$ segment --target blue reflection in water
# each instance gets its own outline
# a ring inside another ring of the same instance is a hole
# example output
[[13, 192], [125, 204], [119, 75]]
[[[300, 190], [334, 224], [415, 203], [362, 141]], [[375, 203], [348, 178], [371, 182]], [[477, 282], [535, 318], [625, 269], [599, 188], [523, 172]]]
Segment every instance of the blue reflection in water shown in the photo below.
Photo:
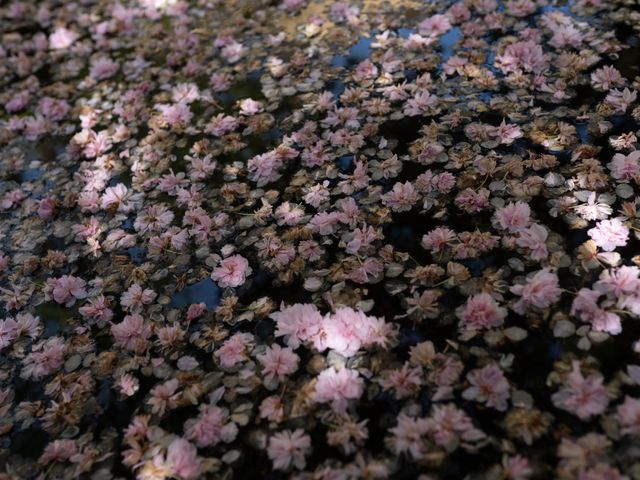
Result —
[[182, 290], [174, 294], [168, 306], [171, 308], [178, 308], [202, 302], [204, 302], [208, 309], [213, 309], [220, 303], [220, 290], [216, 283], [211, 278], [206, 278], [192, 285], [186, 287]]
[[360, 37], [359, 41], [351, 47], [349, 49], [346, 55], [335, 55], [332, 59], [331, 66], [338, 67], [347, 67], [351, 65], [354, 65], [370, 57], [371, 53], [372, 38]]
[[445, 62], [454, 55], [455, 52], [454, 47], [458, 41], [462, 38], [462, 33], [459, 27], [455, 27], [440, 37], [440, 46], [442, 51], [441, 56], [442, 62]]
[[576, 123], [575, 126], [577, 132], [579, 137], [582, 144], [586, 144], [590, 142], [590, 135], [588, 131], [588, 124], [584, 123]]
[[20, 172], [20, 178], [22, 182], [26, 182], [39, 180], [42, 177], [43, 171], [41, 168], [30, 168], [24, 170]]

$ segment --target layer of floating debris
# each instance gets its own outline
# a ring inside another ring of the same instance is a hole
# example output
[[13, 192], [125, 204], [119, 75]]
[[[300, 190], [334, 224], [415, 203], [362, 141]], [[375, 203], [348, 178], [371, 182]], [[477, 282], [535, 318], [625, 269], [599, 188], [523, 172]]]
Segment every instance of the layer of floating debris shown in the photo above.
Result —
[[0, 5], [0, 464], [3, 478], [136, 478], [140, 480], [222, 478], [358, 479], [363, 478], [640, 480], [640, 223], [638, 183], [640, 179], [640, 7], [630, 0], [512, 0], [406, 1], [223, 0], [13, 1]]

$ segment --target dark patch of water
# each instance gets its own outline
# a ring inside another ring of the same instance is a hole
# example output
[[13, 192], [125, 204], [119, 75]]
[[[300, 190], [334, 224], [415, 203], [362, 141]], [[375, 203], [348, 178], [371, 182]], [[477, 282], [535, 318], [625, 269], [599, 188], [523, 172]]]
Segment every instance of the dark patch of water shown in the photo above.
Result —
[[145, 261], [146, 257], [146, 248], [142, 247], [135, 246], [128, 249], [127, 248], [127, 252], [130, 257], [132, 262], [137, 265], [141, 264]]
[[170, 308], [179, 308], [198, 303], [204, 302], [208, 309], [213, 309], [220, 303], [220, 288], [211, 278], [207, 278], [188, 286], [179, 291], [174, 294], [168, 306]]
[[35, 309], [36, 315], [40, 317], [45, 323], [45, 328], [43, 334], [43, 338], [46, 338], [60, 334], [66, 326], [68, 320], [74, 315], [69, 309], [52, 302], [39, 304]]

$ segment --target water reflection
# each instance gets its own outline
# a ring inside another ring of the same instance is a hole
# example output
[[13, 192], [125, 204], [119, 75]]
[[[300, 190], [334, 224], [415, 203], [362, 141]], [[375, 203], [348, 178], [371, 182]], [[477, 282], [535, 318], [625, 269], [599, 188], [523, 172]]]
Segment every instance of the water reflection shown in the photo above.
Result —
[[220, 303], [220, 289], [214, 281], [209, 278], [207, 278], [192, 285], [187, 286], [180, 291], [174, 294], [169, 304], [169, 308], [179, 308], [202, 302], [206, 305], [208, 309], [213, 309]]

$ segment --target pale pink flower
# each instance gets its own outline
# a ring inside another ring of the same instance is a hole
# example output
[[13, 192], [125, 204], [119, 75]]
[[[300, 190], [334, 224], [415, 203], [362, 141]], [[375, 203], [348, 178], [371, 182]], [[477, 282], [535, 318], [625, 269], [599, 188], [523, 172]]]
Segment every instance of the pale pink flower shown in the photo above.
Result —
[[16, 337], [27, 336], [33, 339], [37, 338], [39, 336], [41, 328], [40, 321], [40, 317], [34, 316], [31, 313], [23, 312], [16, 315], [13, 327]]
[[616, 314], [600, 308], [597, 302], [601, 294], [599, 291], [582, 288], [578, 293], [574, 299], [571, 307], [570, 314], [579, 317], [583, 322], [590, 323], [594, 331], [602, 331], [614, 335], [621, 333], [622, 329], [620, 317]]
[[379, 259], [368, 257], [356, 268], [351, 272], [348, 278], [354, 282], [362, 284], [371, 282], [376, 279], [380, 279], [384, 271], [384, 264]]
[[18, 112], [24, 109], [28, 105], [30, 98], [28, 90], [24, 90], [15, 94], [5, 102], [4, 107], [7, 112], [12, 113]]
[[447, 32], [452, 27], [450, 19], [447, 15], [439, 14], [435, 14], [423, 20], [418, 26], [418, 30], [420, 34], [424, 35], [435, 36], [439, 36]]
[[193, 83], [188, 83], [180, 83], [172, 88], [172, 100], [176, 103], [184, 102], [185, 104], [189, 104], [196, 101], [200, 98], [200, 93], [199, 89], [197, 85]]
[[613, 251], [618, 247], [623, 247], [627, 244], [629, 237], [629, 230], [624, 224], [621, 218], [617, 217], [609, 220], [603, 220], [597, 223], [595, 227], [587, 231], [590, 238], [595, 242], [597, 246], [608, 252]]
[[39, 459], [40, 463], [45, 465], [54, 462], [64, 462], [68, 460], [77, 453], [77, 445], [75, 440], [67, 439], [57, 439], [48, 443]]
[[357, 371], [345, 368], [336, 371], [334, 367], [330, 367], [319, 374], [313, 395], [313, 399], [317, 402], [331, 402], [332, 409], [337, 413], [345, 413], [349, 400], [360, 398], [364, 390], [364, 383]]
[[497, 138], [501, 144], [508, 145], [512, 144], [515, 140], [523, 136], [523, 132], [518, 125], [510, 124], [506, 124], [505, 120], [503, 119], [502, 123], [497, 127], [494, 128], [491, 135]]
[[486, 435], [481, 431], [473, 426], [471, 418], [462, 410], [451, 404], [443, 405], [435, 404], [433, 407], [433, 412], [428, 420], [429, 428], [429, 434], [437, 444], [446, 448], [454, 448], [460, 441], [471, 442], [475, 442], [485, 439]]
[[425, 115], [433, 112], [438, 105], [439, 101], [438, 97], [425, 90], [419, 91], [411, 98], [407, 100], [403, 110], [403, 113], [408, 116], [414, 116]]
[[485, 292], [470, 296], [465, 305], [460, 307], [455, 311], [462, 323], [462, 327], [466, 330], [475, 330], [486, 329], [501, 326], [507, 314], [506, 308], [500, 307], [492, 296]]
[[83, 299], [87, 297], [87, 292], [85, 288], [86, 283], [83, 279], [69, 275], [65, 275], [59, 278], [51, 278], [47, 279], [46, 292], [58, 303], [63, 304], [67, 307], [74, 305], [77, 299]]
[[111, 77], [115, 75], [119, 68], [119, 64], [111, 59], [102, 55], [101, 57], [97, 57], [92, 60], [90, 66], [89, 75], [94, 79], [98, 81], [106, 79]]
[[264, 111], [264, 108], [261, 102], [254, 100], [250, 98], [245, 98], [240, 103], [240, 113], [244, 115], [251, 116]]
[[269, 420], [269, 421], [278, 423], [282, 421], [284, 417], [284, 406], [282, 400], [279, 396], [274, 396], [267, 397], [261, 402], [259, 410], [260, 410], [260, 417]]
[[305, 457], [310, 453], [311, 447], [311, 438], [301, 429], [296, 429], [295, 431], [287, 430], [274, 434], [269, 440], [267, 451], [268, 457], [272, 460], [274, 469], [279, 470], [286, 470], [292, 465], [299, 469], [303, 469], [306, 465]]
[[611, 293], [616, 297], [621, 297], [634, 294], [640, 291], [640, 267], [623, 265], [617, 268], [609, 270], [603, 270], [598, 281], [594, 285], [595, 290], [603, 294]]
[[301, 343], [310, 341], [319, 334], [323, 319], [321, 314], [315, 305], [311, 304], [295, 304], [290, 306], [282, 308], [279, 312], [272, 313], [269, 317], [276, 321], [277, 327], [275, 334], [276, 337], [284, 337], [286, 344], [293, 348], [298, 348]]
[[437, 227], [430, 231], [422, 237], [421, 245], [426, 249], [431, 251], [434, 253], [438, 253], [442, 251], [454, 241], [456, 237], [456, 233], [452, 230], [446, 227]]
[[38, 380], [60, 369], [64, 362], [64, 355], [66, 348], [65, 340], [60, 337], [57, 336], [49, 338], [34, 345], [29, 353], [24, 360], [24, 367], [20, 375], [24, 378]]
[[490, 192], [487, 188], [482, 188], [477, 191], [470, 188], [466, 188], [457, 195], [455, 199], [455, 204], [461, 209], [469, 213], [476, 213], [491, 207], [490, 201], [489, 200]]
[[480, 369], [473, 370], [467, 374], [467, 379], [471, 386], [462, 393], [463, 398], [480, 402], [485, 403], [487, 407], [494, 408], [499, 411], [505, 411], [507, 408], [507, 401], [510, 397], [510, 385], [499, 366], [495, 363], [491, 363]]
[[527, 458], [520, 455], [510, 456], [505, 455], [502, 462], [503, 470], [502, 474], [505, 479], [512, 480], [525, 480], [531, 477], [534, 473]]
[[46, 197], [39, 202], [37, 211], [38, 215], [42, 220], [47, 221], [52, 219], [57, 207], [58, 203], [56, 197]]
[[[349, 455], [356, 452], [361, 447], [368, 438], [368, 431], [367, 427], [368, 419], [358, 422], [354, 421], [349, 416], [327, 433], [327, 444], [340, 447], [345, 454]], [[373, 478], [385, 478], [387, 476], [377, 477], [373, 474]]]
[[123, 309], [130, 312], [139, 312], [144, 306], [153, 302], [157, 295], [152, 289], [143, 289], [139, 284], [135, 283], [130, 286], [128, 290], [124, 292], [120, 299], [120, 303]]
[[197, 304], [191, 304], [188, 309], [187, 314], [187, 321], [190, 322], [202, 316], [207, 310], [205, 302], [201, 302]]
[[15, 208], [20, 205], [27, 196], [23, 190], [19, 189], [15, 189], [8, 192], [3, 196], [0, 206], [3, 210], [7, 210]]
[[129, 350], [134, 350], [143, 349], [152, 332], [151, 326], [145, 322], [141, 315], [135, 313], [130, 315], [126, 315], [121, 323], [111, 325], [111, 332], [116, 342]]
[[353, 78], [358, 82], [362, 80], [369, 79], [375, 79], [378, 75], [378, 69], [369, 58], [359, 63], [355, 70]]
[[421, 418], [413, 418], [402, 413], [397, 417], [398, 425], [388, 430], [392, 434], [391, 443], [394, 453], [398, 455], [405, 453], [410, 455], [412, 459], [417, 460], [423, 458], [427, 451], [427, 443], [425, 438], [430, 430], [430, 425], [427, 419]]
[[247, 53], [248, 49], [241, 43], [233, 40], [221, 49], [221, 53], [222, 57], [226, 59], [230, 63], [234, 63], [238, 61]]
[[419, 392], [422, 382], [422, 369], [418, 367], [414, 367], [410, 363], [406, 362], [401, 369], [395, 369], [388, 372], [385, 378], [379, 380], [380, 385], [386, 390], [394, 390], [396, 398], [401, 399], [415, 395]]
[[162, 120], [167, 126], [177, 128], [184, 128], [189, 125], [193, 117], [193, 113], [191, 112], [188, 104], [184, 102], [178, 102], [180, 103], [168, 104], [162, 104], [156, 105], [156, 109], [161, 113]]
[[166, 460], [172, 472], [173, 476], [178, 477], [182, 480], [193, 480], [201, 478], [202, 468], [202, 463], [197, 453], [197, 449], [189, 442], [182, 438], [177, 438], [170, 443], [167, 452]]
[[622, 181], [627, 181], [632, 180], [640, 176], [640, 150], [637, 150], [625, 155], [621, 153], [616, 153], [613, 157], [611, 162], [607, 166], [611, 171], [612, 178]]
[[17, 325], [14, 319], [10, 317], [0, 321], [0, 349], [3, 349], [9, 346], [18, 338], [17, 329]]
[[245, 283], [246, 279], [252, 272], [252, 270], [247, 259], [240, 255], [233, 255], [222, 260], [218, 266], [211, 272], [211, 277], [221, 288], [232, 287], [237, 287]]
[[227, 411], [215, 405], [201, 405], [199, 414], [197, 419], [190, 419], [185, 424], [185, 437], [195, 442], [198, 447], [208, 447], [217, 445], [220, 442], [229, 443], [235, 440], [238, 432], [237, 426], [229, 420]]
[[38, 102], [38, 112], [50, 121], [61, 121], [66, 117], [70, 110], [70, 106], [66, 101], [46, 96]]
[[280, 170], [284, 165], [283, 160], [276, 155], [274, 151], [270, 151], [253, 157], [247, 162], [247, 168], [249, 172], [249, 179], [256, 182], [258, 187], [261, 187], [280, 178], [281, 175]]
[[516, 285], [510, 288], [511, 292], [522, 297], [513, 306], [513, 310], [520, 314], [523, 314], [532, 307], [538, 309], [544, 309], [549, 307], [555, 303], [560, 299], [561, 293], [558, 276], [547, 269], [542, 269], [529, 278], [524, 285]]
[[504, 54], [496, 56], [495, 65], [502, 70], [503, 73], [509, 73], [521, 68], [526, 72], [539, 73], [543, 72], [548, 65], [549, 55], [545, 55], [541, 46], [533, 41], [526, 41], [516, 42], [511, 44], [506, 48]]
[[605, 91], [615, 87], [624, 86], [625, 81], [619, 71], [614, 67], [610, 65], [606, 65], [596, 70], [591, 73], [591, 83], [594, 88], [598, 90]]
[[531, 0], [508, 0], [505, 5], [509, 14], [518, 17], [525, 17], [535, 12], [538, 6]]
[[64, 49], [70, 47], [75, 41], [79, 37], [76, 33], [63, 27], [57, 27], [54, 31], [49, 37], [49, 47], [52, 49]]
[[139, 233], [152, 232], [160, 232], [166, 229], [170, 225], [174, 218], [173, 212], [164, 204], [153, 204], [144, 211], [138, 214], [134, 223], [134, 227]]
[[623, 435], [629, 435], [635, 437], [640, 437], [640, 400], [632, 397], [626, 396], [624, 402], [617, 407], [617, 412], [616, 417], [621, 426], [620, 433]]
[[104, 210], [116, 210], [120, 212], [127, 213], [133, 211], [134, 207], [133, 203], [130, 201], [131, 197], [131, 193], [123, 183], [120, 183], [112, 187], [108, 187], [104, 192], [100, 201], [100, 207]]
[[399, 182], [395, 183], [392, 190], [386, 194], [382, 196], [382, 203], [386, 206], [390, 207], [394, 212], [402, 212], [411, 210], [415, 204], [419, 201], [420, 197], [411, 182], [408, 181], [404, 183]]
[[548, 43], [552, 46], [558, 48], [563, 48], [568, 47], [579, 48], [584, 40], [584, 34], [574, 26], [570, 24], [558, 25], [551, 28], [553, 34]]
[[256, 357], [263, 367], [264, 380], [266, 385], [275, 387], [280, 382], [284, 380], [286, 376], [296, 371], [298, 367], [299, 357], [291, 348], [283, 348], [279, 345], [275, 343], [265, 349], [265, 353]]
[[135, 394], [139, 389], [139, 382], [137, 378], [130, 374], [124, 374], [118, 379], [117, 384], [118, 389], [123, 395], [127, 396], [131, 396]]
[[625, 113], [629, 106], [630, 105], [637, 100], [637, 92], [634, 90], [630, 90], [627, 88], [621, 91], [617, 89], [612, 89], [605, 98], [605, 102], [614, 107], [616, 113]]
[[[346, 357], [350, 357], [356, 354], [362, 348], [377, 343], [385, 344], [380, 334], [387, 331], [387, 326], [383, 320], [378, 321], [375, 317], [369, 317], [361, 311], [352, 309], [348, 307], [337, 308], [334, 314], [329, 314], [324, 318], [322, 336], [322, 346], [336, 351]], [[316, 347], [321, 350], [320, 346], [316, 341]]]
[[176, 393], [180, 385], [178, 379], [173, 378], [163, 383], [155, 386], [150, 392], [150, 398], [146, 401], [151, 407], [152, 413], [160, 415], [164, 414], [167, 408], [172, 409], [177, 406], [177, 402], [181, 394], [181, 392]]
[[548, 255], [548, 250], [546, 244], [546, 240], [548, 236], [547, 230], [540, 224], [535, 223], [526, 229], [520, 232], [519, 236], [516, 240], [516, 244], [520, 247], [530, 249], [529, 256], [532, 260], [544, 260]]
[[238, 120], [234, 117], [223, 113], [219, 113], [218, 115], [212, 118], [205, 128], [205, 132], [215, 136], [220, 137], [235, 130], [239, 124]]
[[236, 333], [225, 341], [215, 352], [214, 355], [219, 361], [222, 366], [226, 368], [231, 368], [240, 362], [246, 359], [245, 349], [253, 337], [249, 334], [243, 333]]
[[605, 411], [610, 401], [610, 395], [602, 385], [603, 377], [594, 375], [584, 378], [580, 370], [580, 364], [577, 360], [572, 362], [572, 370], [567, 377], [566, 384], [557, 392], [552, 395], [551, 399], [556, 407], [565, 410], [578, 416], [581, 420], [585, 420], [595, 415], [599, 415]]
[[530, 216], [530, 206], [523, 202], [520, 201], [508, 204], [503, 207], [496, 210], [495, 215], [496, 219], [502, 228], [514, 233], [521, 231], [528, 227], [531, 221]]

